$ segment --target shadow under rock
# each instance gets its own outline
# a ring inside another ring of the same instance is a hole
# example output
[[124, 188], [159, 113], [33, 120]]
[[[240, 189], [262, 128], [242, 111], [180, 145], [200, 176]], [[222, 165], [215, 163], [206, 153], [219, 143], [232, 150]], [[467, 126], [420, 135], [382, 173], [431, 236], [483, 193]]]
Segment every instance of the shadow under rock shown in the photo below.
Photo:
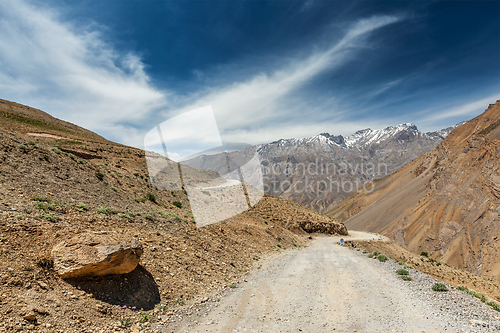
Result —
[[138, 309], [150, 310], [154, 308], [156, 304], [160, 303], [160, 295], [158, 287], [152, 275], [143, 267], [138, 265], [135, 270], [127, 274], [117, 275], [110, 275], [99, 277], [95, 277], [76, 279], [66, 279], [65, 281], [74, 286], [88, 293], [93, 294], [93, 298], [114, 305], [124, 305], [132, 307], [134, 306]]

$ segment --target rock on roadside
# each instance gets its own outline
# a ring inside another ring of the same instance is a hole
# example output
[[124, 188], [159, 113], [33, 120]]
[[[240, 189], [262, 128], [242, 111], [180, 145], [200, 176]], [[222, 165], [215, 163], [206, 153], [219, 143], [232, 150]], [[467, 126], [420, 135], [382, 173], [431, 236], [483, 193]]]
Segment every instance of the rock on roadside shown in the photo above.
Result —
[[139, 259], [143, 252], [142, 244], [133, 238], [131, 240], [127, 240], [117, 233], [101, 233], [85, 232], [74, 236], [71, 240], [64, 241], [54, 246], [52, 250], [52, 257], [54, 261], [54, 268], [61, 278], [75, 278], [113, 274], [125, 274], [134, 270], [139, 263]]
[[329, 223], [316, 222], [302, 221], [304, 222], [299, 222], [299, 226], [307, 233], [314, 233], [316, 232], [330, 234], [336, 234], [345, 236], [349, 234], [344, 224], [338, 223], [333, 223], [335, 222]]

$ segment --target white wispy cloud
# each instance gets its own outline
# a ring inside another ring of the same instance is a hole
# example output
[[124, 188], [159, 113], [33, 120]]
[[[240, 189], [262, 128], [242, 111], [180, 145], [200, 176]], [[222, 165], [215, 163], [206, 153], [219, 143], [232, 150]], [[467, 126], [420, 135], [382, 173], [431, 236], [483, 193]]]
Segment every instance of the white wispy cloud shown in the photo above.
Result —
[[308, 56], [290, 57], [282, 64], [273, 68], [264, 68], [235, 83], [223, 84], [180, 96], [164, 89], [158, 89], [152, 84], [141, 59], [134, 53], [120, 53], [104, 39], [97, 23], [83, 26], [66, 21], [57, 10], [46, 7], [36, 6], [27, 1], [7, 1], [0, 2], [0, 86], [2, 90], [2, 97], [24, 103], [49, 112], [55, 116], [78, 124], [126, 144], [142, 146], [144, 136], [150, 128], [145, 128], [154, 118], [159, 123], [177, 114], [209, 105], [213, 108], [224, 141], [257, 143], [279, 138], [308, 136], [320, 131], [335, 132], [338, 128], [345, 135], [347, 128], [354, 130], [361, 126], [341, 120], [342, 110], [331, 110], [330, 120], [319, 124], [312, 121], [308, 125], [293, 123], [290, 119], [304, 118], [305, 113], [328, 101], [334, 100], [336, 96], [329, 96], [320, 102], [297, 98], [295, 94], [312, 79], [322, 73], [339, 67], [368, 45], [367, 39], [372, 31], [405, 19], [400, 16], [376, 16], [345, 24], [345, 31], [336, 42], [323, 41], [323, 48], [310, 45], [311, 51]]
[[443, 109], [439, 109], [425, 110], [420, 112], [421, 117], [419, 123], [425, 126], [438, 123], [444, 120], [449, 119], [455, 119], [458, 117], [465, 118], [472, 118], [482, 113], [487, 108], [489, 104], [494, 103], [500, 99], [500, 93], [498, 94], [492, 95], [485, 98], [481, 98], [477, 100], [470, 101], [465, 104], [455, 104], [447, 107]]
[[[370, 32], [387, 25], [400, 21], [404, 17], [392, 16], [378, 16], [367, 19], [359, 20], [346, 29], [344, 36], [331, 47], [323, 50], [317, 50], [305, 58], [292, 60], [287, 64], [279, 68], [256, 74], [245, 81], [225, 86], [217, 87], [190, 96], [193, 102], [188, 102], [183, 108], [166, 114], [171, 115], [200, 107], [206, 105], [212, 105], [215, 114], [224, 139], [228, 141], [229, 131], [232, 139], [241, 142], [245, 139], [256, 138], [266, 130], [272, 132], [275, 137], [291, 137], [287, 125], [282, 132], [276, 124], [286, 122], [291, 116], [304, 114], [315, 107], [315, 102], [311, 105], [311, 101], [292, 103], [294, 93], [316, 76], [328, 70], [332, 70], [340, 66], [351, 58], [355, 52], [363, 49], [366, 45], [366, 39]], [[236, 140], [238, 131], [242, 134], [240, 140]], [[331, 118], [335, 118], [335, 110], [332, 110]], [[311, 135], [311, 130], [307, 133]]]
[[[159, 90], [150, 84], [149, 78], [139, 57], [131, 53], [120, 54], [112, 46], [105, 42], [96, 27], [82, 27], [63, 21], [56, 11], [16, 0], [0, 2], [0, 86], [2, 90], [2, 97], [22, 102], [49, 112], [58, 117], [97, 131], [102, 134], [119, 133], [123, 128], [119, 122], [126, 120], [132, 122], [147, 116], [151, 111], [163, 105], [167, 99], [167, 93]], [[125, 140], [126, 135], [117, 136]]]

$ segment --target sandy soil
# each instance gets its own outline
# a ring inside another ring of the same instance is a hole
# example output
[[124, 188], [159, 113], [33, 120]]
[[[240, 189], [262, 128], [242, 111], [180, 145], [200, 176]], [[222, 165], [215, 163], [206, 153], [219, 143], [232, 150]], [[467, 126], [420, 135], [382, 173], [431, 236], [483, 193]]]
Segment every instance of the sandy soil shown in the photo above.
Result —
[[[432, 304], [415, 296], [410, 287], [389, 270], [379, 269], [382, 264], [377, 260], [367, 260], [358, 252], [336, 244], [340, 237], [318, 237], [313, 240], [309, 247], [287, 252], [265, 261], [260, 269], [256, 271], [244, 282], [220, 300], [220, 305], [204, 316], [200, 315], [197, 319], [184, 320], [179, 323], [163, 323], [163, 332], [330, 332], [334, 331], [349, 332], [367, 332], [378, 322], [403, 320], [418, 322], [424, 322], [437, 318], [438, 309]], [[342, 238], [357, 239], [380, 239], [378, 235], [353, 231], [351, 236]], [[408, 331], [415, 332], [414, 328]]]

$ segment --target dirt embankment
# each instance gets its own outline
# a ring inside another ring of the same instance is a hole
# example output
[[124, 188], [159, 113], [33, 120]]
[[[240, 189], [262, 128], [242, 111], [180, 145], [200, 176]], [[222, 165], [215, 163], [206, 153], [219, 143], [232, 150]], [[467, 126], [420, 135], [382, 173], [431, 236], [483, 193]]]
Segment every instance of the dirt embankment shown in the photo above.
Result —
[[[161, 190], [151, 185], [144, 151], [113, 143], [77, 126], [57, 120], [38, 110], [0, 100], [0, 250], [0, 332], [22, 332], [36, 329], [42, 332], [91, 332], [127, 331], [132, 327], [145, 327], [161, 314], [166, 315], [176, 307], [198, 303], [206, 296], [215, 294], [235, 281], [267, 255], [304, 244], [307, 234], [298, 226], [301, 221], [334, 222], [330, 218], [291, 202], [267, 195], [250, 210], [221, 222], [201, 228], [196, 227], [186, 192], [182, 190]], [[139, 265], [132, 273], [79, 280], [61, 279], [53, 269], [50, 251], [56, 244], [78, 233], [90, 232], [117, 232], [127, 239], [133, 237], [143, 244], [144, 252]], [[187, 182], [197, 179], [202, 183], [208, 182], [218, 175], [211, 171], [183, 168], [183, 178]], [[47, 133], [33, 136], [27, 133]]]
[[385, 254], [389, 257], [412, 266], [416, 269], [455, 286], [463, 286], [487, 295], [496, 301], [500, 301], [500, 284], [498, 281], [485, 277], [451, 266], [447, 264], [428, 257], [415, 254], [405, 249], [393, 241], [364, 240], [360, 241], [356, 240], [346, 240], [346, 244], [350, 246], [356, 247], [368, 252], [380, 252]]
[[430, 152], [419, 157], [397, 172], [375, 182], [374, 190], [370, 193], [361, 191], [352, 195], [337, 207], [327, 214], [344, 222], [349, 229], [375, 232], [389, 237], [414, 253], [427, 252], [430, 257], [456, 267], [500, 281], [500, 177], [500, 100], [489, 106], [484, 113], [453, 130], [440, 145]]

